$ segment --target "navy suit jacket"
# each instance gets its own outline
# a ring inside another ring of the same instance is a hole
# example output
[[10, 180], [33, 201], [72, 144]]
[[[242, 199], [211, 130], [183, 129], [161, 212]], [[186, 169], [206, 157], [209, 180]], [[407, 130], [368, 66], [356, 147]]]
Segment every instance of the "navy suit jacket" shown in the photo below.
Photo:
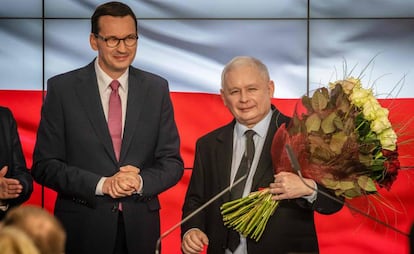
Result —
[[[66, 254], [78, 254], [89, 253], [112, 254], [115, 241], [118, 213], [117, 208], [118, 202], [122, 201], [128, 248], [130, 253], [154, 253], [156, 242], [160, 234], [159, 213], [160, 205], [157, 195], [176, 184], [183, 174], [183, 163], [179, 152], [180, 142], [172, 107], [167, 81], [159, 76], [131, 67], [129, 68], [128, 95], [125, 125], [119, 163], [116, 159], [101, 103], [93, 61], [85, 67], [49, 79], [47, 93], [42, 109], [42, 115], [38, 131], [34, 154], [33, 176], [36, 181], [54, 190], [58, 193], [54, 211], [65, 227], [68, 236]], [[98, 181], [104, 176], [113, 176], [123, 165], [132, 165], [140, 168], [144, 186], [143, 194], [120, 199], [114, 199], [108, 196], [96, 196], [95, 191]]]
[[[13, 199], [3, 200], [3, 202], [9, 205], [9, 209], [15, 206], [19, 205], [28, 200], [33, 190], [33, 180], [27, 168], [25, 158], [23, 154], [20, 139], [18, 134], [17, 125], [12, 113], [8, 108], [0, 107], [0, 170], [5, 166], [8, 166], [8, 171], [5, 177], [10, 178], [17, 179], [23, 187], [23, 191], [17, 198]], [[0, 210], [0, 220], [4, 217], [6, 212]]]
[[[275, 212], [271, 217], [261, 238], [258, 242], [248, 239], [248, 254], [263, 254], [312, 253], [318, 251], [318, 245], [314, 222], [314, 210], [327, 214], [340, 210], [342, 205], [332, 201], [324, 196], [318, 195], [316, 200], [311, 204], [302, 198], [281, 201]], [[196, 152], [193, 172], [187, 192], [183, 209], [183, 217], [189, 214], [228, 186], [230, 182], [230, 174], [233, 146], [233, 132], [235, 119], [229, 124], [211, 132], [198, 140], [196, 146]], [[204, 210], [182, 225], [182, 234], [193, 228], [199, 228], [209, 236], [208, 254], [224, 254], [227, 244], [228, 229], [223, 224], [219, 206], [230, 200], [229, 192], [221, 198], [211, 204]], [[251, 192], [268, 187], [270, 183], [274, 181], [274, 173], [270, 151], [274, 134], [279, 126], [283, 123], [287, 123], [290, 119], [273, 107], [274, 111], [264, 145], [254, 177]]]

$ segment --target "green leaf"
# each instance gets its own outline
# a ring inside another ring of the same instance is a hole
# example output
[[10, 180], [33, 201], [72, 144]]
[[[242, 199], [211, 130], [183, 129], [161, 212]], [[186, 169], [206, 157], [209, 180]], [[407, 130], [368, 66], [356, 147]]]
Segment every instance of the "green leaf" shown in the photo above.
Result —
[[338, 155], [342, 153], [342, 149], [344, 145], [348, 138], [345, 134], [344, 132], [339, 132], [332, 135], [331, 141], [329, 145], [330, 149], [336, 154], [338, 154]]
[[341, 118], [337, 116], [337, 117], [334, 118], [333, 121], [334, 124], [337, 129], [344, 130], [344, 123], [343, 123]]
[[334, 132], [336, 130], [336, 126], [334, 124], [334, 120], [337, 116], [335, 112], [331, 112], [326, 118], [322, 120], [321, 127], [321, 128], [325, 134], [329, 134]]
[[372, 164], [372, 156], [370, 155], [365, 155], [361, 153], [359, 153], [359, 161], [364, 165], [368, 167]]
[[311, 155], [311, 161], [315, 162], [324, 163], [328, 162], [334, 158], [335, 156], [335, 155], [331, 150], [329, 147], [329, 145], [325, 143], [324, 143], [320, 146], [318, 146], [316, 147]]
[[359, 189], [353, 188], [355, 189], [346, 190], [342, 195], [346, 198], [350, 199], [361, 196], [362, 194]]
[[319, 112], [326, 108], [328, 104], [329, 98], [329, 94], [327, 89], [325, 88], [320, 88], [315, 91], [312, 97], [311, 101], [312, 109], [313, 107], [314, 111]]
[[352, 181], [348, 181], [342, 180], [344, 181], [339, 181], [339, 185], [338, 183], [339, 189], [346, 191], [351, 190], [355, 188], [355, 183]]
[[365, 175], [358, 177], [358, 185], [364, 190], [368, 192], [376, 192], [377, 190], [377, 189], [373, 180], [369, 177]]
[[317, 114], [315, 113], [313, 113], [307, 118], [305, 123], [308, 134], [309, 133], [313, 131], [319, 131], [321, 124], [321, 120]]
[[312, 112], [314, 111], [312, 107], [311, 100], [308, 96], [303, 96], [302, 99], [302, 103], [305, 108], [306, 108], [308, 112]]
[[[338, 110], [343, 112], [345, 113], [350, 111], [351, 105], [350, 100], [349, 100], [347, 95], [341, 90], [341, 93], [338, 94], [338, 97], [336, 101], [336, 106]], [[341, 87], [340, 85], [339, 87]]]
[[338, 189], [339, 183], [339, 182], [330, 178], [322, 178], [322, 184], [326, 187], [333, 190]]

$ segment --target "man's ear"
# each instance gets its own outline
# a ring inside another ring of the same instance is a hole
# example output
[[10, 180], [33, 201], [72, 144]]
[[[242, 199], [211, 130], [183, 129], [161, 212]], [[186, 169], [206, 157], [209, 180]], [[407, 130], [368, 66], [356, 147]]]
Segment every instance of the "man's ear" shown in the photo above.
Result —
[[225, 99], [224, 90], [222, 89], [220, 89], [220, 95], [223, 102], [226, 107], [227, 107], [226, 100]]
[[273, 80], [269, 80], [268, 86], [270, 97], [273, 98], [274, 94], [275, 87], [274, 82]]
[[94, 34], [91, 33], [89, 39], [90, 45], [92, 49], [96, 51], [98, 50], [98, 44], [97, 46], [98, 41], [97, 43], [98, 38], [96, 38]]

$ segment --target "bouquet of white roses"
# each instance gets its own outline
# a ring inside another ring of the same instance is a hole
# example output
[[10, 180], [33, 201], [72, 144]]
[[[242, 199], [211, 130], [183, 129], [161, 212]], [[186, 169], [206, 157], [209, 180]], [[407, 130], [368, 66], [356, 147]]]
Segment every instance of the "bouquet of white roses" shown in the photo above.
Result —
[[[388, 110], [382, 107], [371, 90], [363, 88], [359, 79], [351, 78], [330, 83], [328, 88], [320, 88], [315, 91], [312, 96], [303, 96], [301, 101], [298, 105], [289, 126], [280, 126], [275, 134], [271, 152], [275, 173], [283, 171], [292, 171], [289, 159], [284, 148], [287, 143], [293, 148], [301, 166], [303, 176], [314, 180], [318, 183], [334, 191], [336, 195], [351, 199], [355, 197], [377, 193], [377, 187], [384, 187], [389, 190], [397, 175], [400, 168], [397, 147], [397, 136], [388, 118]], [[246, 237], [250, 237], [258, 241], [263, 232], [267, 222], [277, 208], [278, 202], [272, 200], [267, 188], [253, 193], [246, 197], [223, 204], [222, 209], [223, 220], [226, 225], [236, 230]]]

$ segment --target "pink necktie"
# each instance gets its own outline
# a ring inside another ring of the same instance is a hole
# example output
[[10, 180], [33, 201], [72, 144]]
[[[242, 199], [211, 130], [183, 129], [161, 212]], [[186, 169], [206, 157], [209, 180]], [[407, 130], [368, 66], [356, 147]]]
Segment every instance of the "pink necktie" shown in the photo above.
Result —
[[112, 89], [109, 100], [108, 119], [108, 125], [111, 137], [116, 158], [119, 161], [122, 139], [121, 134], [122, 136], [122, 112], [121, 99], [119, 95], [118, 90], [120, 84], [117, 80], [113, 80], [110, 85], [111, 89]]

